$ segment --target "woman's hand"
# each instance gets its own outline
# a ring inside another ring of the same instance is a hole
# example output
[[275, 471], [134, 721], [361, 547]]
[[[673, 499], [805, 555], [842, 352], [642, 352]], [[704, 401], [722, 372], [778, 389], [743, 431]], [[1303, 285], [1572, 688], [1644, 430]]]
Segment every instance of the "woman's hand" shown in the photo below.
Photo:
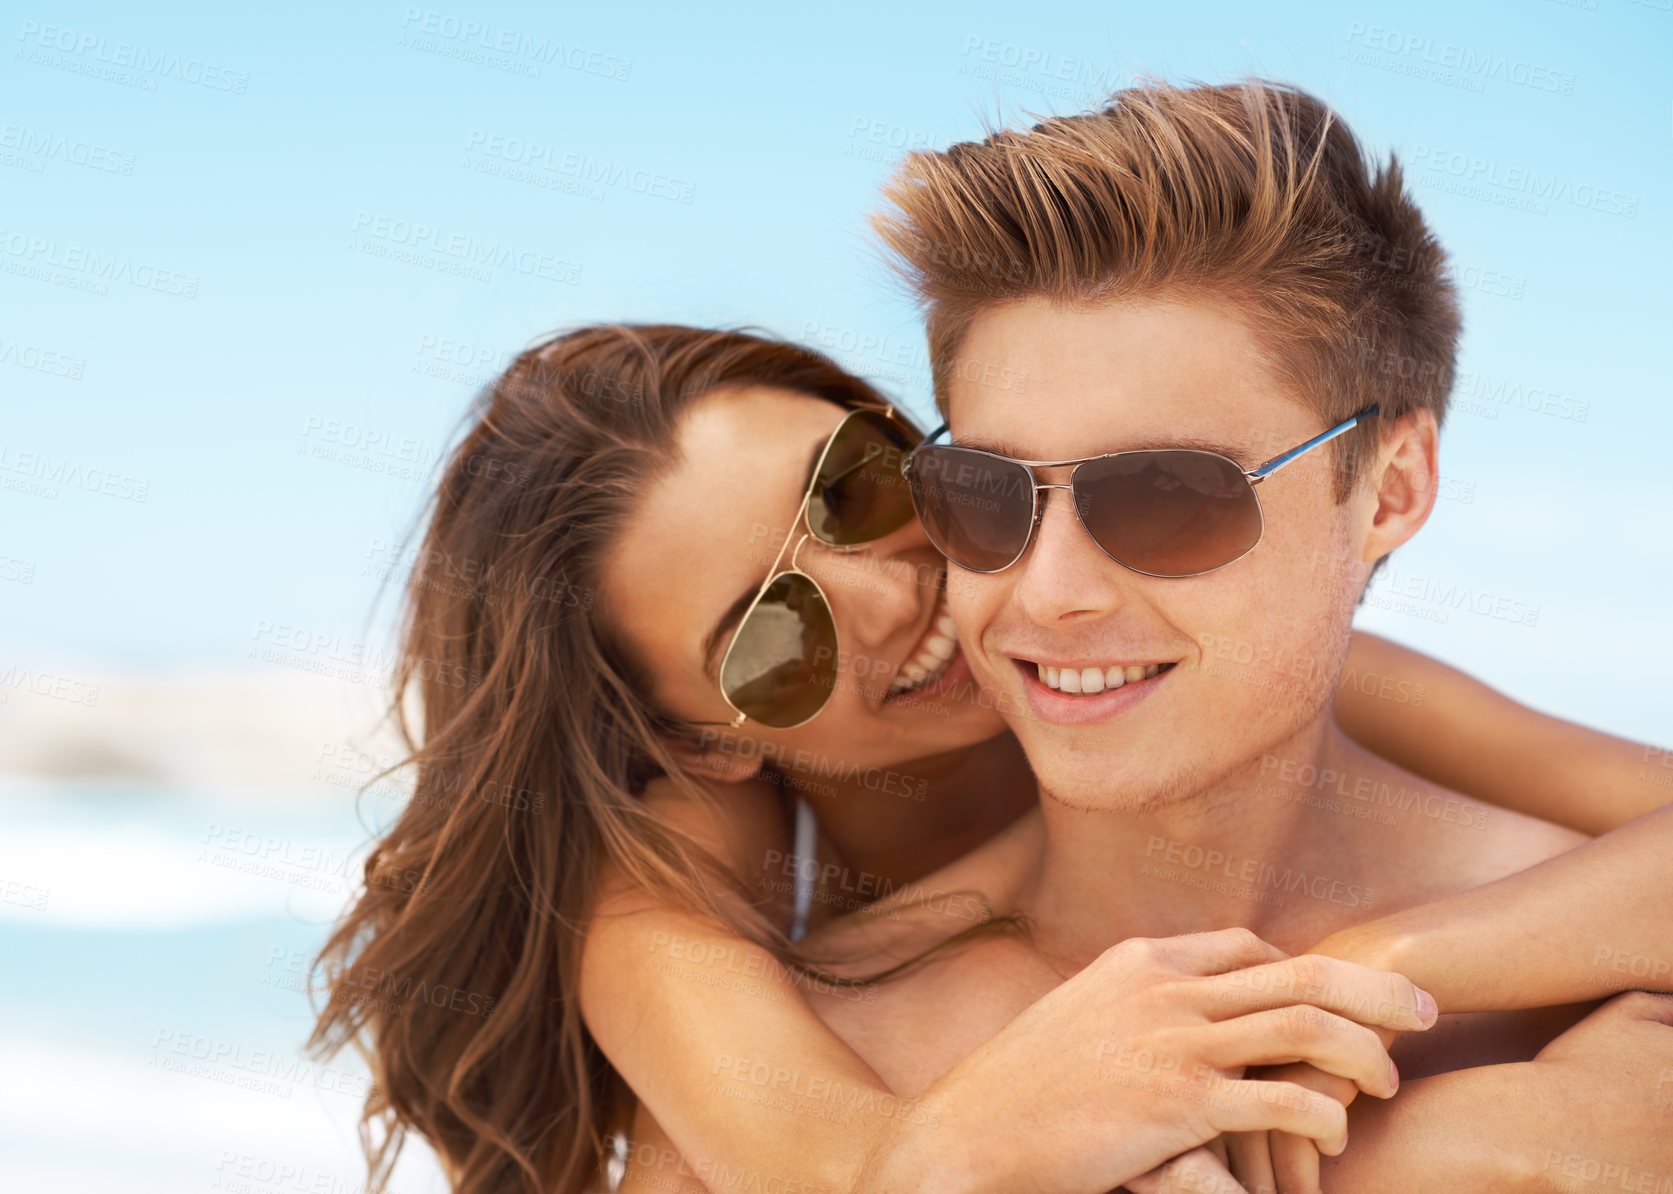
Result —
[[[1231, 1171], [1249, 1194], [1320, 1194], [1320, 1152], [1314, 1141], [1286, 1132], [1233, 1133], [1225, 1137]], [[1290, 1082], [1337, 1100], [1346, 1108], [1359, 1093], [1353, 1083], [1309, 1065], [1300, 1063], [1252, 1073], [1252, 1077], [1274, 1081]]]
[[[1232, 1133], [1225, 1138], [1230, 1171], [1249, 1194], [1320, 1194], [1320, 1151], [1314, 1141], [1286, 1132]], [[1402, 973], [1405, 940], [1374, 921], [1333, 934], [1308, 951], [1386, 971]], [[1256, 1072], [1250, 1076], [1267, 1080], [1289, 1082], [1339, 1101], [1346, 1109], [1360, 1092], [1351, 1082], [1302, 1062], [1289, 1065]], [[1392, 1044], [1395, 1033], [1386, 1030], [1378, 1032], [1385, 1046]]]
[[1533, 1061], [1475, 1067], [1412, 1080], [1396, 1102], [1363, 1106], [1356, 1112], [1354, 1148], [1321, 1163], [1324, 1190], [1354, 1194], [1406, 1194], [1414, 1190], [1446, 1190], [1454, 1194], [1550, 1194], [1581, 1189], [1662, 1189], [1673, 1170], [1673, 1028], [1673, 998], [1632, 991], [1612, 999], [1548, 1044]]
[[[1305, 1062], [1352, 1088], [1386, 1099], [1398, 1080], [1378, 1032], [1426, 1030], [1435, 1020], [1433, 1000], [1401, 976], [1318, 955], [1290, 958], [1243, 928], [1168, 938], [1125, 940], [1033, 1005], [925, 1092], [917, 1102], [938, 1122], [927, 1149], [892, 1149], [896, 1157], [911, 1156], [912, 1166], [877, 1166], [857, 1189], [1086, 1191], [1136, 1182], [1143, 1191], [1151, 1171], [1227, 1132], [1283, 1130], [1334, 1156], [1345, 1146], [1346, 1114], [1343, 1103], [1292, 1081], [1245, 1078], [1245, 1067]], [[1019, 1108], [1027, 1121], [1017, 1130]]]
[[[1232, 1133], [1225, 1138], [1230, 1171], [1249, 1194], [1320, 1194], [1320, 1151], [1314, 1141], [1286, 1132]], [[1309, 951], [1381, 970], [1402, 973], [1404, 939], [1372, 921], [1331, 935]], [[1258, 1072], [1253, 1076], [1269, 1080], [1289, 1082], [1337, 1100], [1346, 1108], [1360, 1092], [1351, 1082], [1307, 1064], [1297, 1063]], [[1380, 1031], [1384, 1046], [1392, 1043], [1394, 1032]]]

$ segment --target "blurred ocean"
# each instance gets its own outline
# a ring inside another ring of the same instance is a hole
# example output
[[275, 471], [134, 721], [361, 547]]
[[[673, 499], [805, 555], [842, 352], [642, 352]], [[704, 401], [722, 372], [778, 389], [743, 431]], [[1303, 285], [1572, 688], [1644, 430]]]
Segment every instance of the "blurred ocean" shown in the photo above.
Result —
[[[311, 1021], [305, 986], [307, 966], [351, 890], [370, 836], [351, 799], [234, 795], [111, 781], [6, 778], [0, 781], [7, 828], [0, 840], [0, 956], [7, 976], [0, 997], [0, 1190], [78, 1192], [242, 1191], [246, 1194], [338, 1194], [362, 1188], [365, 1175], [354, 1127], [369, 1079], [358, 1058], [346, 1054], [325, 1064], [302, 1056]], [[446, 1190], [432, 1156], [411, 1148], [390, 1188], [400, 1194]], [[371, 797], [360, 804], [369, 821], [385, 823], [395, 804]]]

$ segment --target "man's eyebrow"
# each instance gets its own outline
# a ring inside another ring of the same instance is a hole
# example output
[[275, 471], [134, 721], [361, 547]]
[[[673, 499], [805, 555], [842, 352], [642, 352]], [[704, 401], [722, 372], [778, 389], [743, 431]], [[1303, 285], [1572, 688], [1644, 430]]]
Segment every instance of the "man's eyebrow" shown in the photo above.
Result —
[[[702, 642], [702, 652], [705, 674], [712, 679], [717, 679], [718, 663], [716, 657], [721, 643], [727, 634], [739, 621], [762, 588], [762, 581], [755, 581], [749, 588], [739, 595], [720, 616]], [[804, 484], [798, 494], [805, 496], [828, 441], [828, 437], [815, 441], [807, 461]], [[801, 509], [800, 502], [797, 509], [798, 516]]]
[[[1210, 438], [1181, 434], [1177, 434], [1150, 440], [1130, 448], [1111, 448], [1104, 452], [1087, 452], [1087, 458], [1127, 451], [1157, 449], [1190, 449], [1214, 452], [1230, 459], [1246, 470], [1250, 467], [1248, 451]], [[1017, 451], [1014, 446], [1002, 439], [977, 437], [966, 439], [954, 439], [952, 446], [989, 452], [1015, 459], [1038, 459]]]

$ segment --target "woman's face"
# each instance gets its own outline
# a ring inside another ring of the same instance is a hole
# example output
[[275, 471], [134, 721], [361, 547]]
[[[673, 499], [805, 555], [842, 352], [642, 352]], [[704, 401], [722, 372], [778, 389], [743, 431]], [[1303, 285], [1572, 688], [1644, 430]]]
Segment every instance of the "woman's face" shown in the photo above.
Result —
[[[716, 676], [738, 616], [772, 570], [787, 568], [807, 525], [797, 514], [818, 452], [846, 412], [832, 402], [768, 386], [713, 391], [687, 408], [677, 432], [678, 461], [642, 495], [606, 560], [600, 611], [650, 671], [657, 707], [688, 720], [728, 722], [736, 715], [721, 695]], [[947, 566], [914, 519], [895, 533], [854, 549], [834, 549], [808, 536], [794, 562], [824, 589], [837, 630], [839, 672], [830, 698], [816, 717], [802, 726], [780, 731], [749, 720], [736, 729], [716, 725], [704, 736], [711, 766], [729, 768], [728, 756], [763, 759], [785, 769], [830, 778], [883, 769], [974, 744], [1001, 733], [1005, 723], [973, 683], [960, 651], [951, 648], [945, 589]]]

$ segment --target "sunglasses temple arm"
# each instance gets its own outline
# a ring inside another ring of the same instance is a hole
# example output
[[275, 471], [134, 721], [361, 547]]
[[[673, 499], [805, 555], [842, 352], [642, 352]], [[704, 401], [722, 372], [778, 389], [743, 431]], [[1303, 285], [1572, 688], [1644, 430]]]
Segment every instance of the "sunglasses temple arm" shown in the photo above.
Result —
[[740, 712], [732, 719], [728, 721], [689, 721], [684, 724], [694, 726], [726, 726], [732, 728], [740, 728], [748, 716]]
[[1347, 432], [1366, 419], [1380, 413], [1380, 408], [1374, 405], [1364, 409], [1327, 431], [1245, 473], [1252, 483], [1257, 483], [1308, 452]]

